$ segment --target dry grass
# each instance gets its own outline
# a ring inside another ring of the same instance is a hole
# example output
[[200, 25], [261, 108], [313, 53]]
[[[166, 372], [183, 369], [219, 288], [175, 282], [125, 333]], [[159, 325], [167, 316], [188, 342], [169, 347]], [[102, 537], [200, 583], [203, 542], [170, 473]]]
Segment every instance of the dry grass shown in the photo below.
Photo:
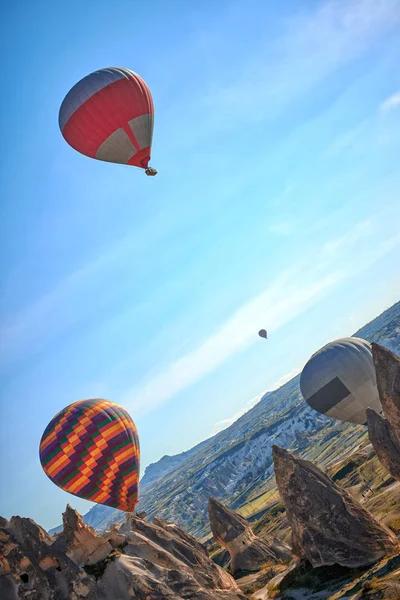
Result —
[[[322, 443], [318, 450], [318, 458], [317, 464], [340, 486], [344, 488], [368, 509], [376, 518], [389, 527], [400, 537], [400, 483], [393, 480], [378, 460], [371, 446], [365, 431], [354, 425], [347, 433], [350, 450], [348, 446], [345, 455], [336, 447], [334, 438]], [[370, 569], [359, 571], [337, 568], [307, 569], [303, 571], [291, 571], [288, 577], [284, 577], [282, 583], [266, 586], [270, 598], [294, 599], [345, 600], [400, 600], [400, 556], [389, 559], [385, 559]], [[279, 496], [274, 477], [266, 483], [263, 493], [254, 494], [238, 512], [244, 516], [253, 520], [253, 532], [262, 538], [278, 538], [290, 544], [291, 531], [286, 516], [285, 507]], [[262, 588], [263, 577], [252, 574], [249, 579], [243, 578], [243, 584], [247, 594]], [[207, 545], [216, 561], [221, 558], [221, 552], [208, 536]], [[253, 518], [261, 513], [261, 518]], [[310, 454], [317, 451], [313, 449]]]
[[[368, 509], [376, 518], [389, 527], [398, 535], [400, 531], [400, 482], [395, 482], [380, 463], [366, 440], [361, 444], [357, 444], [356, 450], [345, 458], [330, 464], [325, 470], [339, 486], [343, 487]], [[262, 509], [263, 513], [261, 518], [256, 521], [253, 526], [254, 532], [261, 537], [277, 537], [286, 542], [290, 542], [290, 528], [286, 517], [285, 508], [280, 498], [276, 485], [257, 499], [257, 504], [251, 502], [240, 510], [241, 515], [248, 517]]]
[[253, 500], [250, 500], [247, 504], [240, 508], [239, 508], [237, 512], [246, 518], [250, 517], [256, 514], [280, 500], [280, 496], [278, 491], [275, 485], [273, 488]]
[[289, 570], [282, 580], [277, 583], [272, 582], [265, 587], [268, 591], [268, 597], [283, 600], [295, 599], [326, 600], [400, 600], [400, 556], [384, 559], [368, 569], [346, 569], [338, 566], [313, 569], [308, 563], [304, 563], [298, 567]]

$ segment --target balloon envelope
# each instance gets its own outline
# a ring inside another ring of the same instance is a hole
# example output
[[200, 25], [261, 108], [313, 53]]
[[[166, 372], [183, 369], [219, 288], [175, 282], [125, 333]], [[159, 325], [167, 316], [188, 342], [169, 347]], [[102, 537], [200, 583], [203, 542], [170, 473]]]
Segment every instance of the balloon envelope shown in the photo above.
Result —
[[69, 145], [84, 155], [104, 161], [135, 166], [146, 169], [150, 160], [153, 131], [154, 110], [151, 92], [142, 78], [132, 71], [122, 68], [111, 67], [93, 72], [78, 82], [68, 93], [62, 103], [59, 113], [59, 126], [63, 136]]
[[315, 410], [330, 417], [345, 421], [361, 424], [366, 424], [366, 407], [374, 408], [379, 413], [382, 409], [377, 389], [375, 368], [373, 363], [371, 347], [367, 341], [359, 338], [342, 338], [328, 344], [322, 348], [311, 357], [303, 369], [300, 379], [300, 389], [305, 400]]
[[265, 329], [261, 329], [259, 332], [259, 336], [264, 338], [267, 339], [267, 331]]
[[53, 418], [44, 431], [40, 444], [40, 461], [47, 476], [60, 488], [79, 497], [126, 511], [132, 512], [138, 500], [139, 465], [140, 461], [139, 441], [135, 424], [125, 409], [110, 401], [99, 399], [90, 399], [76, 402], [66, 407]]

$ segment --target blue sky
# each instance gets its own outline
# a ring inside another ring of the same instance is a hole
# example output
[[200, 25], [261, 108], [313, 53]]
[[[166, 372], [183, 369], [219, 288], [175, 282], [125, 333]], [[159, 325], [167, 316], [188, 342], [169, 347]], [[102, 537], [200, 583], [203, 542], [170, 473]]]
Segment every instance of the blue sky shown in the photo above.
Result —
[[[400, 82], [400, 0], [311, 1], [227, 0], [194, 2], [154, 0], [148, 8], [138, 1], [89, 1], [84, 3], [16, 2], [4, 6], [0, 37], [5, 64], [2, 69], [1, 122], [3, 133], [1, 235], [0, 365], [1, 387], [0, 439], [2, 488], [0, 514], [30, 516], [48, 528], [57, 524], [67, 501], [83, 513], [92, 505], [60, 491], [41, 471], [37, 449], [45, 425], [62, 407], [82, 397], [106, 397], [126, 406], [138, 426], [142, 450], [142, 468], [166, 454], [182, 452], [231, 423], [262, 394], [297, 373], [313, 351], [331, 339], [350, 334], [399, 298]], [[156, 108], [152, 164], [160, 173], [151, 180], [138, 169], [94, 161], [75, 152], [65, 143], [58, 129], [58, 107], [69, 88], [89, 72], [107, 66], [123, 66], [138, 72], [150, 86]], [[271, 332], [267, 343], [256, 335], [262, 326]]]

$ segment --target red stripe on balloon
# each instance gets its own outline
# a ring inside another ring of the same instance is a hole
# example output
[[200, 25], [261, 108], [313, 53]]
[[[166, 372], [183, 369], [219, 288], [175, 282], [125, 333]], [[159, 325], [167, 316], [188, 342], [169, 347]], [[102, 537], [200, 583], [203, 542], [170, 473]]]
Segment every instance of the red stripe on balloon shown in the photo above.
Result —
[[[128, 78], [124, 78], [105, 87], [91, 97], [77, 109], [67, 122], [62, 132], [65, 139], [74, 149], [87, 156], [94, 158], [101, 144], [115, 131], [120, 128], [124, 129], [132, 139], [133, 134], [130, 129], [128, 122], [133, 119], [144, 114], [154, 114], [154, 108], [150, 93], [147, 88], [138, 89], [137, 81]], [[128, 163], [137, 166], [142, 166], [141, 161], [145, 156], [140, 159], [136, 155]], [[148, 152], [139, 151], [142, 155], [150, 156], [149, 149], [144, 149]]]
[[138, 150], [139, 152], [140, 148], [139, 143], [138, 143], [136, 138], [132, 130], [129, 125], [125, 125], [127, 126], [124, 126], [124, 129], [134, 146], [137, 152]]
[[150, 147], [146, 147], [141, 150], [137, 153], [128, 161], [128, 165], [135, 166], [142, 168], [147, 168], [150, 158], [151, 151]]

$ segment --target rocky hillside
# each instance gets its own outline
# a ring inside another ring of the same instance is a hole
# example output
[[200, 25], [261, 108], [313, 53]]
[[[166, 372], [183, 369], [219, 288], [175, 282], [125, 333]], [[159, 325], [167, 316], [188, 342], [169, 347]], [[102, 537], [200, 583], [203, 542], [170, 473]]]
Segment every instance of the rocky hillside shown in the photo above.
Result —
[[[387, 423], [377, 434], [368, 414], [368, 428], [349, 424], [344, 431], [328, 422], [323, 426], [304, 413], [304, 402], [289, 409], [290, 418], [279, 418], [234, 446], [197, 471], [198, 480], [190, 475], [191, 486], [198, 482], [197, 499], [209, 488], [213, 470], [229, 473], [228, 483], [239, 482], [249, 465], [253, 466], [251, 480], [236, 497], [236, 503], [246, 493], [246, 504], [240, 504], [241, 514], [212, 496], [208, 498], [208, 515], [212, 536], [203, 543], [177, 525], [155, 515], [148, 521], [145, 513], [125, 514], [125, 522], [96, 533], [69, 504], [64, 514], [61, 533], [51, 536], [30, 519], [14, 516], [8, 521], [0, 516], [0, 595], [3, 600], [101, 600], [141, 598], [145, 600], [246, 600], [338, 600], [345, 598], [356, 600], [397, 600], [400, 596], [400, 512], [398, 471], [391, 469], [398, 454], [400, 413], [400, 357], [380, 345], [372, 343], [372, 351], [383, 414], [372, 413]], [[266, 446], [272, 455], [272, 464], [264, 471], [264, 481], [257, 470], [263, 462], [256, 460]], [[282, 438], [298, 448], [296, 454], [270, 442]], [[318, 456], [319, 466], [299, 455]], [[216, 483], [220, 495], [227, 495], [227, 488]], [[177, 482], [166, 475], [172, 490]], [[246, 508], [252, 517], [251, 521], [242, 515]], [[251, 452], [247, 466], [244, 448]], [[199, 449], [184, 464], [190, 464]], [[200, 503], [197, 512], [204, 517]], [[257, 504], [264, 508], [254, 513]], [[301, 423], [304, 430], [294, 429]], [[310, 444], [310, 435], [316, 439]]]
[[[31, 519], [14, 516], [8, 521], [0, 516], [0, 595], [3, 600], [127, 600], [135, 599], [150, 600], [285, 600], [293, 599], [336, 600], [347, 598], [357, 600], [398, 599], [400, 592], [400, 546], [395, 523], [390, 529], [378, 515], [380, 508], [379, 494], [375, 496], [374, 515], [366, 508], [364, 496], [359, 502], [355, 497], [355, 469], [366, 466], [371, 458], [376, 458], [371, 450], [364, 449], [359, 458], [353, 454], [345, 462], [336, 466], [333, 478], [313, 464], [275, 445], [272, 450], [275, 474], [290, 536], [290, 544], [285, 544], [280, 537], [266, 533], [267, 525], [264, 518], [255, 525], [211, 496], [208, 505], [210, 523], [216, 545], [221, 546], [218, 561], [212, 548], [208, 548], [175, 524], [156, 517], [150, 523], [141, 515], [127, 515], [124, 523], [115, 525], [100, 534], [83, 522], [79, 514], [68, 505], [63, 516], [62, 532], [54, 536], [49, 535]], [[377, 470], [373, 468], [373, 477], [366, 488], [369, 493], [378, 482]], [[392, 485], [386, 471], [380, 487], [387, 491]], [[351, 494], [337, 482], [353, 483]], [[283, 519], [279, 510], [272, 519], [275, 524]], [[263, 524], [261, 537], [255, 532]]]
[[0, 595], [3, 600], [129, 600], [133, 598], [147, 600], [176, 600], [194, 598], [201, 600], [246, 600], [233, 578], [209, 558], [206, 550], [192, 537], [175, 526], [159, 521], [157, 525], [132, 517], [118, 529], [113, 529], [99, 537], [92, 528], [82, 522], [80, 515], [68, 505], [63, 517], [63, 531], [55, 537], [51, 537], [31, 519], [15, 517], [8, 521], [0, 517]]
[[[146, 511], [149, 517], [156, 515], [174, 522], [199, 537], [206, 536], [209, 532], [207, 513], [208, 496], [213, 496], [252, 518], [261, 516], [266, 507], [269, 493], [273, 492], [274, 486], [271, 449], [273, 444], [281, 445], [321, 464], [328, 460], [332, 462], [345, 458], [344, 447], [349, 455], [365, 435], [365, 428], [325, 418], [308, 407], [301, 398], [298, 375], [279, 389], [266, 394], [258, 404], [225, 430], [188, 451], [174, 457], [165, 457], [148, 467], [141, 482], [141, 497], [137, 511]], [[376, 341], [395, 352], [400, 353], [400, 301], [354, 334], [370, 341]], [[120, 511], [96, 505], [85, 515], [84, 520], [100, 531], [111, 523], [126, 518]]]
[[373, 341], [382, 345], [396, 354], [399, 355], [400, 351], [400, 301], [367, 324], [354, 334], [357, 337], [363, 338], [371, 342]]
[[[302, 469], [324, 480], [317, 498], [316, 508], [332, 503], [335, 495], [341, 499], [335, 504], [339, 512], [337, 522], [347, 515], [348, 525], [346, 533], [350, 548], [362, 540], [363, 557], [358, 568], [351, 567], [354, 554], [346, 555], [342, 552], [343, 531], [332, 528], [329, 512], [317, 510], [295, 515], [302, 520], [299, 553], [312, 554], [314, 547], [309, 548], [310, 533], [317, 527], [319, 534], [314, 540], [318, 567], [306, 559], [292, 561], [292, 551], [278, 540], [263, 540], [254, 535], [247, 521], [214, 499], [210, 499], [210, 519], [217, 538], [231, 559], [230, 571], [235, 573], [234, 577], [211, 560], [205, 547], [189, 534], [176, 525], [157, 518], [151, 523], [139, 517], [129, 516], [125, 522], [99, 534], [83, 522], [79, 514], [68, 505], [64, 514], [62, 531], [57, 536], [50, 536], [31, 519], [14, 516], [8, 521], [0, 516], [0, 595], [3, 600], [224, 600], [273, 600], [313, 598], [317, 600], [334, 600], [350, 597], [354, 600], [375, 600], [379, 598], [398, 599], [400, 567], [397, 537], [323, 474], [312, 466], [288, 455], [294, 467], [291, 471], [294, 479], [283, 483], [283, 493], [289, 496], [287, 510], [291, 510], [290, 494], [296, 499], [296, 487], [300, 485], [304, 498], [314, 506], [314, 483], [301, 473]], [[330, 566], [332, 550], [336, 552], [340, 563]], [[322, 561], [320, 549], [329, 554]], [[346, 504], [351, 504], [351, 512], [346, 511]], [[275, 455], [275, 468], [279, 470]], [[285, 478], [287, 469], [283, 468]]]

